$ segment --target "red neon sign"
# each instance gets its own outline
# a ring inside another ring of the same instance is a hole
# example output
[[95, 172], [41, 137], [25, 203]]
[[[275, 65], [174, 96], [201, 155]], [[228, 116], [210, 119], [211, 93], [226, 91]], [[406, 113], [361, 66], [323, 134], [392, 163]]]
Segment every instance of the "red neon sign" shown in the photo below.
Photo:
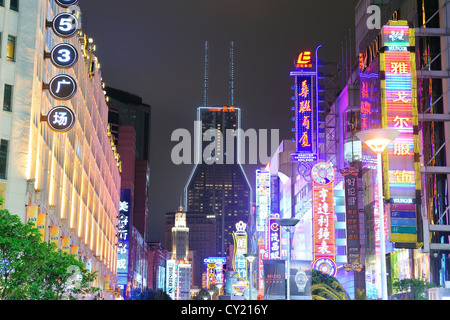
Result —
[[305, 51], [301, 53], [300, 53], [297, 60], [296, 67], [299, 68], [303, 69], [312, 68], [312, 60], [311, 51]]

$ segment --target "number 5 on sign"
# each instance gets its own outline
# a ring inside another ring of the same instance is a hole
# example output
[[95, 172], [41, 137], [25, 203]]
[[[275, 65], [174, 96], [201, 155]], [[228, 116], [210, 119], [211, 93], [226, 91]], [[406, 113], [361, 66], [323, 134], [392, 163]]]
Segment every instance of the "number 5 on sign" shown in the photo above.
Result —
[[69, 38], [75, 35], [80, 27], [80, 23], [75, 15], [68, 13], [61, 13], [56, 16], [53, 21], [47, 24], [47, 26], [52, 28], [55, 34], [62, 38]]

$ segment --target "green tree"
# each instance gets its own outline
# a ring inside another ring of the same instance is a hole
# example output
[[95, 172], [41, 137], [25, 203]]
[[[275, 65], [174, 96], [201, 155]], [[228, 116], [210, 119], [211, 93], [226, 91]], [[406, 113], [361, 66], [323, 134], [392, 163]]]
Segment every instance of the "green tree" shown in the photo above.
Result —
[[350, 300], [349, 296], [345, 290], [336, 278], [326, 275], [319, 271], [312, 269], [312, 281], [311, 292], [313, 300]]
[[148, 289], [142, 292], [140, 290], [136, 292], [134, 292], [132, 296], [132, 300], [172, 300], [170, 296], [160, 289], [155, 290], [151, 289]]
[[414, 279], [404, 279], [400, 280], [396, 278], [393, 283], [393, 288], [395, 292], [400, 293], [407, 293], [408, 300], [428, 300], [428, 294], [426, 289], [430, 288], [435, 287], [435, 285], [422, 280]]
[[[76, 259], [73, 255], [69, 255], [61, 250], [56, 250], [54, 245], [40, 241], [40, 232], [30, 223], [23, 224], [18, 217], [5, 210], [0, 210], [0, 300], [55, 300], [64, 298], [71, 299], [79, 299], [88, 294], [98, 292], [98, 289], [91, 286], [97, 275], [84, 269], [84, 264]], [[0, 196], [0, 205], [4, 202]]]
[[[201, 288], [199, 292], [193, 297], [192, 296], [192, 300], [211, 300], [211, 295], [207, 289], [203, 288]], [[216, 300], [218, 295], [218, 291], [216, 288], [215, 291], [213, 295], [212, 300]]]

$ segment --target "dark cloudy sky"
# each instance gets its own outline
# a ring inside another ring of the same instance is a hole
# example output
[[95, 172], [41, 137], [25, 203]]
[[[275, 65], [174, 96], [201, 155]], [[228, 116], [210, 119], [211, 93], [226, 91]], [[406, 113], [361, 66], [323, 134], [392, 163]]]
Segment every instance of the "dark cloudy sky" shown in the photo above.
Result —
[[[234, 41], [235, 61], [235, 105], [242, 109], [242, 129], [280, 129], [280, 139], [292, 139], [291, 102], [293, 80], [289, 76], [296, 54], [304, 50], [313, 50], [319, 45], [323, 45], [319, 52], [321, 60], [341, 63], [342, 57], [342, 44], [354, 26], [354, 10], [357, 0], [120, 0], [80, 0], [79, 5], [83, 14], [83, 30], [95, 41], [103, 78], [107, 85], [139, 95], [148, 104], [152, 106], [150, 233], [149, 240], [164, 240], [164, 213], [176, 210], [185, 184], [192, 169], [190, 165], [173, 165], [171, 161], [171, 150], [176, 143], [171, 141], [171, 133], [178, 128], [185, 128], [192, 132], [197, 108], [203, 104], [204, 42], [209, 40], [209, 79], [209, 105], [228, 105], [228, 90], [229, 42]], [[253, 184], [255, 166], [245, 166], [249, 179]]]

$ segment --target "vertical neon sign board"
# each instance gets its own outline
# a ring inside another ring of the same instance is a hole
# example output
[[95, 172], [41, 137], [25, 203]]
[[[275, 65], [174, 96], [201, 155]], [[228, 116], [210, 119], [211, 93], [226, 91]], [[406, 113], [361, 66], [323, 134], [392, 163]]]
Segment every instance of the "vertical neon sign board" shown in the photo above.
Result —
[[174, 260], [167, 260], [166, 263], [166, 271], [167, 269], [166, 278], [166, 294], [170, 296], [174, 301], [175, 299], [176, 277], [176, 269], [175, 271], [176, 265], [176, 261]]
[[271, 203], [270, 194], [270, 172], [262, 170], [256, 170], [256, 207], [257, 211], [256, 222], [256, 231], [265, 231], [265, 228], [270, 211], [270, 201]]
[[121, 189], [121, 196], [119, 205], [118, 228], [117, 235], [118, 239], [117, 264], [117, 269], [118, 285], [127, 285], [128, 280], [129, 250], [129, 232], [130, 234], [129, 225], [129, 211], [131, 207], [130, 200], [131, 202], [131, 189]]
[[236, 224], [236, 232], [233, 232], [234, 245], [234, 249], [233, 266], [234, 270], [237, 274], [237, 276], [240, 281], [247, 281], [247, 264], [245, 256], [243, 255], [247, 253], [247, 233], [245, 230], [247, 225], [241, 221]]
[[268, 224], [269, 228], [268, 229], [268, 239], [267, 243], [269, 244], [269, 259], [272, 260], [276, 260], [281, 259], [281, 228], [278, 222], [280, 218], [279, 214], [274, 214], [269, 217]]
[[312, 98], [313, 96], [313, 76], [297, 76], [296, 79], [296, 152], [301, 153], [313, 153], [313, 113], [314, 107]]
[[390, 234], [392, 242], [417, 243], [417, 223], [416, 216], [417, 191], [420, 191], [420, 167], [417, 161], [419, 152], [418, 147], [418, 124], [416, 82], [416, 68], [414, 48], [415, 44], [415, 38], [414, 29], [409, 27], [407, 21], [391, 21], [382, 30], [384, 49], [380, 56], [380, 70], [385, 73], [381, 83], [382, 127], [399, 130], [400, 134], [396, 140], [388, 146], [388, 152], [384, 153], [385, 198], [390, 200]]
[[334, 178], [335, 174], [332, 166], [326, 162], [319, 162], [311, 169], [313, 193], [313, 244], [314, 248], [313, 252], [314, 258], [313, 268], [331, 276], [335, 276], [337, 271], [336, 260], [335, 232], [334, 201]]
[[290, 76], [295, 77], [295, 97], [292, 97], [296, 104], [293, 108], [295, 111], [295, 134], [296, 150], [292, 155], [294, 161], [302, 162], [307, 161], [316, 161], [317, 159], [315, 134], [318, 128], [317, 119], [317, 90], [316, 86], [317, 74], [317, 50], [316, 53], [316, 67], [313, 69], [312, 56], [311, 51], [303, 51], [298, 57], [295, 64], [296, 70], [290, 72]]

